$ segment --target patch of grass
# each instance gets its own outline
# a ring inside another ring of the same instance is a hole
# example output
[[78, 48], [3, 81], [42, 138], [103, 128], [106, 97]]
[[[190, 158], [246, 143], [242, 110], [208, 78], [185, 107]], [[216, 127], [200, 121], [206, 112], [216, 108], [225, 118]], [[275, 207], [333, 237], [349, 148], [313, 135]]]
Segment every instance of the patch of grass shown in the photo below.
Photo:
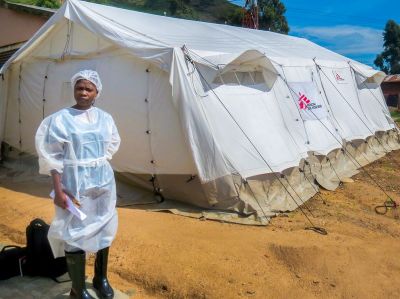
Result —
[[37, 0], [8, 0], [8, 2], [15, 3], [25, 4], [32, 5], [36, 5]]
[[392, 117], [394, 121], [399, 122], [400, 122], [400, 112], [397, 110], [392, 110], [391, 113], [391, 117]]

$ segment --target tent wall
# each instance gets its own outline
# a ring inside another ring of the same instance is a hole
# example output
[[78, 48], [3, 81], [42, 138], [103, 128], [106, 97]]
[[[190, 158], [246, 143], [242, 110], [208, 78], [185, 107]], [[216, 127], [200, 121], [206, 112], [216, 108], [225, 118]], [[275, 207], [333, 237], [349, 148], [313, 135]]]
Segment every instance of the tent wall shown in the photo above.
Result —
[[273, 171], [279, 172], [285, 169], [298, 165], [302, 156], [286, 128], [273, 93], [267, 90], [265, 84], [259, 85], [237, 85], [220, 85], [207, 93], [208, 97], [201, 102], [213, 130], [214, 137], [218, 142], [226, 158], [238, 173], [245, 177], [252, 176]]
[[[157, 175], [157, 186], [162, 189], [162, 193], [165, 197], [192, 204], [202, 208], [215, 210], [236, 212], [243, 216], [255, 213], [256, 217], [267, 219], [282, 211], [291, 211], [303, 204], [319, 190], [319, 186], [314, 182], [314, 178], [318, 184], [328, 190], [335, 190], [339, 185], [342, 179], [350, 177], [358, 173], [360, 167], [370, 163], [380, 158], [388, 152], [400, 148], [398, 135], [394, 130], [377, 135], [377, 138], [369, 138], [365, 141], [360, 141], [344, 145], [344, 151], [340, 149], [331, 151], [327, 156], [317, 155], [311, 155], [304, 161], [300, 162], [299, 167], [287, 169], [280, 174], [263, 174], [247, 178], [246, 182], [240, 175], [226, 176], [208, 183], [202, 184], [197, 176], [193, 177], [186, 175]], [[144, 175], [125, 173], [126, 178], [133, 183], [152, 191], [151, 175]]]
[[[93, 37], [91, 33], [79, 26], [75, 26], [71, 37], [72, 43], [68, 45], [68, 52], [65, 51], [65, 34], [69, 23], [65, 23], [64, 28], [60, 28], [44, 43], [35, 49], [30, 57], [26, 59], [20, 64], [14, 64], [9, 72], [11, 80], [4, 141], [24, 152], [35, 154], [34, 139], [36, 130], [43, 118], [60, 109], [74, 104], [72, 89], [70, 79], [78, 70], [87, 68], [97, 70], [103, 82], [103, 92], [96, 105], [114, 115], [123, 141], [120, 150], [113, 160], [113, 165], [117, 170], [137, 173], [188, 174], [197, 173], [184, 141], [178, 115], [171, 102], [171, 87], [168, 82], [168, 74], [140, 60], [134, 58], [124, 50], [114, 50], [99, 54], [98, 49], [110, 48], [110, 44]], [[47, 55], [51, 57], [60, 57], [64, 54], [68, 54], [62, 59], [43, 59]]]
[[52, 58], [56, 60], [65, 57], [72, 56], [77, 57], [81, 56], [82, 59], [95, 55], [99, 55], [106, 52], [120, 48], [105, 39], [95, 35], [85, 28], [66, 19], [63, 19], [55, 25], [53, 29], [49, 32], [45, 42], [34, 48], [29, 56], [39, 59], [46, 59]]
[[[341, 137], [337, 134], [334, 116], [333, 116], [329, 107], [329, 103], [321, 89], [320, 79], [317, 73], [315, 65], [310, 65], [296, 66], [294, 65], [286, 66], [281, 65], [279, 69], [281, 76], [279, 82], [274, 88], [278, 98], [282, 112], [289, 130], [299, 147], [302, 147], [304, 152], [313, 152], [324, 155], [328, 154], [332, 150], [342, 147], [341, 141]], [[326, 117], [319, 119], [304, 119], [299, 109], [299, 95], [295, 94], [290, 85], [291, 82], [303, 82], [312, 84], [315, 87], [317, 95], [321, 100], [322, 109], [326, 112]], [[284, 83], [285, 79], [288, 83]]]
[[330, 67], [322, 66], [319, 72], [323, 88], [330, 103], [330, 108], [335, 118], [338, 122], [339, 135], [344, 139], [348, 141], [356, 139], [364, 139], [374, 133], [371, 130], [372, 126], [370, 122], [365, 116], [359, 102], [357, 91], [355, 88], [351, 70], [349, 66]]
[[[0, 138], [21, 151], [34, 154], [34, 134], [42, 119], [60, 109], [74, 104], [70, 77], [79, 70], [89, 68], [98, 71], [103, 83], [103, 93], [95, 104], [113, 115], [122, 139], [121, 148], [112, 161], [113, 167], [134, 183], [151, 190], [155, 187], [166, 197], [190, 203], [208, 209], [226, 210], [268, 218], [278, 211], [294, 210], [318, 191], [316, 183], [333, 191], [343, 178], [354, 175], [361, 166], [368, 164], [390, 151], [399, 148], [399, 136], [392, 122], [378, 86], [368, 81], [371, 76], [378, 80], [381, 75], [370, 69], [363, 69], [366, 86], [357, 85], [355, 74], [346, 58], [303, 39], [268, 32], [155, 16], [84, 2], [68, 0], [58, 12], [21, 51], [6, 64], [7, 68], [0, 86]], [[304, 119], [299, 107], [299, 96], [292, 86], [310, 87], [323, 108], [324, 117]], [[221, 68], [212, 65], [211, 58], [222, 63]], [[196, 60], [203, 61], [202, 68], [196, 68], [196, 64]], [[234, 60], [222, 61], [229, 56]]]
[[5, 116], [3, 120], [4, 128], [4, 134], [3, 141], [4, 141], [13, 146], [20, 149], [20, 145], [19, 143], [21, 131], [19, 121], [19, 100], [18, 102], [20, 91], [20, 81], [19, 79], [21, 63], [16, 63], [10, 68], [6, 74], [8, 78], [8, 87], [7, 98], [5, 99], [6, 105], [5, 104], [6, 110]]
[[358, 85], [357, 87], [358, 97], [363, 111], [366, 118], [370, 120], [372, 127], [373, 131], [385, 131], [395, 128], [394, 124], [384, 98], [380, 85], [373, 83]]
[[[9, 76], [7, 75], [2, 75], [0, 79], [0, 144], [4, 137], [4, 131], [7, 106], [8, 92], [9, 86], [8, 88], [9, 82]], [[0, 159], [2, 158], [0, 152]]]

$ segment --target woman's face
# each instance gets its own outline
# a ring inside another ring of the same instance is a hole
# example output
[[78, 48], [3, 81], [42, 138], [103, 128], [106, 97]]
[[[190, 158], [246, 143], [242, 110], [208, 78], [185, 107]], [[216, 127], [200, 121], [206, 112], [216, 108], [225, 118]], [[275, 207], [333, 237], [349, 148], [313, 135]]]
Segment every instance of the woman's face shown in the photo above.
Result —
[[89, 81], [84, 79], [78, 80], [74, 87], [74, 96], [77, 104], [75, 106], [76, 108], [81, 109], [89, 109], [92, 105], [98, 93], [95, 85]]

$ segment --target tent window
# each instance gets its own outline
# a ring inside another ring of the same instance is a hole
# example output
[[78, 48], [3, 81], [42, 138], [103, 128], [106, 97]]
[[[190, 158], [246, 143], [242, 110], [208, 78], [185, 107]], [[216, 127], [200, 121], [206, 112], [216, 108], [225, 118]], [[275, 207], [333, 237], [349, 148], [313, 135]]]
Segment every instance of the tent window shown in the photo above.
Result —
[[221, 85], [225, 84], [244, 85], [254, 85], [262, 83], [265, 83], [265, 80], [262, 74], [263, 73], [259, 71], [247, 72], [236, 72], [232, 71], [216, 76], [216, 77], [213, 82], [215, 84]]

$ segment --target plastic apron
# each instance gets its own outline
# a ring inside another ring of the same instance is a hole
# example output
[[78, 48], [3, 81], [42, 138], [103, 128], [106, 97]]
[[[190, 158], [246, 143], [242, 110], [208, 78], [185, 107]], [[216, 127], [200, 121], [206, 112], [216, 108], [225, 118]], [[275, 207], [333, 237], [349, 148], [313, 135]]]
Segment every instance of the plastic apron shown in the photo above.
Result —
[[[120, 141], [117, 129], [111, 116], [98, 108], [93, 107], [88, 110], [79, 110], [72, 108], [66, 108], [50, 116], [43, 120], [36, 134], [36, 147], [39, 158], [39, 173], [49, 175], [51, 170], [57, 170], [61, 175], [63, 187], [77, 199], [81, 205], [80, 210], [88, 216], [82, 221], [68, 211], [56, 206], [56, 212], [48, 233], [48, 238], [55, 257], [64, 256], [65, 244], [89, 252], [95, 252], [106, 247], [110, 246], [115, 237], [118, 224], [116, 209], [116, 191], [114, 173], [108, 161], [118, 149]], [[82, 113], [87, 113], [92, 117], [92, 122], [83, 122], [78, 116]]]

